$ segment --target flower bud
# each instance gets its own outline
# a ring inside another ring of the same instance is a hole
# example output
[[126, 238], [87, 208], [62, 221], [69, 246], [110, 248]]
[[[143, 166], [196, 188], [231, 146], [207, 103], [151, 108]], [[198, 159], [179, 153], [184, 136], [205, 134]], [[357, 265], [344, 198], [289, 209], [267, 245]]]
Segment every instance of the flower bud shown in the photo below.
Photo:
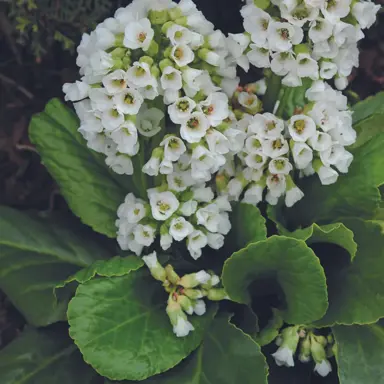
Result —
[[159, 66], [160, 70], [163, 72], [166, 67], [173, 67], [173, 62], [169, 59], [164, 59], [160, 61]]
[[159, 50], [159, 45], [153, 40], [152, 40], [148, 49], [146, 52], [149, 56], [156, 56], [158, 54]]
[[170, 19], [175, 20], [181, 17], [183, 17], [183, 13], [181, 9], [179, 7], [175, 7], [168, 10], [168, 11]]
[[174, 270], [172, 266], [168, 264], [165, 268], [165, 270], [167, 278], [171, 283], [175, 285], [179, 284], [180, 278], [176, 272]]
[[194, 311], [193, 304], [192, 306], [192, 301], [186, 296], [182, 295], [178, 295], [177, 300], [177, 301], [185, 312], [190, 315], [192, 315]]
[[164, 282], [166, 279], [166, 272], [165, 270], [158, 261], [157, 258], [156, 252], [154, 252], [146, 256], [143, 256], [143, 260], [149, 269], [152, 276], [157, 280]]
[[207, 293], [207, 298], [212, 301], [219, 301], [223, 300], [228, 299], [228, 295], [227, 294], [223, 288], [211, 288], [213, 289], [209, 289]]
[[299, 360], [304, 363], [307, 362], [309, 362], [311, 358], [311, 343], [310, 338], [308, 335], [304, 338], [305, 339], [301, 341], [300, 346]]
[[167, 10], [152, 10], [152, 8], [149, 12], [148, 17], [151, 23], [155, 25], [162, 25], [169, 21], [169, 15]]
[[196, 300], [204, 297], [203, 293], [201, 290], [195, 289], [183, 289], [183, 294], [193, 300]]
[[210, 279], [211, 277], [212, 276], [203, 270], [196, 273], [189, 274], [185, 275], [180, 279], [179, 284], [180, 285], [186, 288], [194, 288], [202, 284], [206, 284]]
[[142, 56], [139, 60], [140, 63], [146, 63], [151, 67], [153, 65], [154, 61], [152, 58], [153, 57], [147, 56]]

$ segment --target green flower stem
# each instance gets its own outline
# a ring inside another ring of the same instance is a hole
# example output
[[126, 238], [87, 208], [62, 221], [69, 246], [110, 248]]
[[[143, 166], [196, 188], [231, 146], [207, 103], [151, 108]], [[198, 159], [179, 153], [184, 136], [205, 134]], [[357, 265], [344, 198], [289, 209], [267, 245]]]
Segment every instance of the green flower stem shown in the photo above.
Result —
[[281, 77], [274, 74], [272, 74], [267, 81], [267, 89], [263, 99], [264, 112], [270, 112], [272, 113], [277, 100], [278, 100], [281, 87]]
[[275, 115], [280, 118], [284, 118], [284, 112], [286, 105], [287, 100], [289, 100], [290, 94], [291, 93], [293, 88], [289, 88], [283, 87], [282, 92], [282, 94], [279, 101], [280, 101], [276, 112]]
[[132, 158], [133, 165], [134, 169], [134, 173], [132, 177], [134, 185], [139, 194], [138, 198], [139, 197], [145, 200], [147, 199], [147, 176], [142, 170], [145, 163], [145, 150], [144, 152], [145, 140], [139, 137], [140, 149], [137, 155]]

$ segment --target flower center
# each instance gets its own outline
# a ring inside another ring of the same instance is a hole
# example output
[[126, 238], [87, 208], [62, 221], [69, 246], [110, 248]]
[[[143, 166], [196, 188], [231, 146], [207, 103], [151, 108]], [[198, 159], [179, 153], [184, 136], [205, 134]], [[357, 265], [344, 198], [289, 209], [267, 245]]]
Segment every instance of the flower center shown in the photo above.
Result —
[[254, 159], [257, 164], [258, 163], [262, 163], [263, 161], [263, 157], [261, 155], [257, 154], [254, 156]]
[[138, 77], [140, 77], [144, 76], [146, 72], [144, 68], [140, 67], [136, 67], [135, 71], [135, 75]]
[[177, 39], [181, 39], [183, 36], [183, 32], [181, 31], [176, 31], [174, 37]]
[[303, 120], [297, 120], [296, 122], [295, 120], [294, 127], [297, 133], [302, 134], [305, 129], [305, 121]]
[[262, 19], [261, 22], [261, 26], [264, 31], [266, 31], [268, 28], [269, 23], [267, 19]]
[[288, 40], [290, 36], [289, 31], [287, 28], [283, 28], [280, 30], [280, 34], [281, 36], [284, 40]]
[[261, 144], [259, 140], [257, 139], [253, 139], [252, 144], [252, 146], [256, 148], [260, 148], [261, 146]]
[[138, 208], [137, 207], [134, 211], [134, 215], [138, 216], [140, 212], [140, 209]]
[[254, 102], [254, 98], [250, 96], [246, 99], [245, 103], [247, 106], [251, 106]]
[[124, 127], [123, 126], [122, 131], [123, 133], [128, 136], [131, 136], [131, 133], [128, 128]]
[[124, 100], [125, 103], [130, 105], [134, 104], [135, 100], [133, 96], [132, 95], [128, 93], [128, 94], [125, 95]]
[[272, 121], [268, 121], [266, 125], [267, 126], [267, 130], [269, 131], [274, 129], [276, 126], [276, 122]]
[[283, 143], [282, 143], [281, 139], [276, 139], [278, 140], [274, 140], [272, 144], [272, 148], [275, 149], [281, 149], [283, 147]]
[[179, 222], [180, 223], [177, 223], [174, 225], [175, 229], [180, 231], [181, 230], [182, 230], [184, 226], [183, 225], [183, 224]]
[[174, 53], [175, 58], [180, 59], [182, 59], [184, 55], [183, 50], [181, 48], [177, 48]]
[[191, 129], [195, 129], [199, 127], [199, 120], [196, 118], [192, 118], [188, 121], [187, 126]]
[[178, 138], [172, 138], [171, 140], [170, 138], [169, 144], [170, 148], [174, 149], [178, 149], [179, 147], [179, 143], [177, 139]]
[[116, 79], [112, 81], [112, 82], [115, 87], [125, 88], [126, 86], [126, 81], [123, 79]]
[[139, 33], [138, 37], [138, 41], [141, 43], [144, 43], [145, 39], [146, 41], [147, 34], [144, 32], [140, 32], [142, 33]]
[[214, 106], [212, 105], [208, 106], [206, 106], [203, 108], [203, 112], [207, 115], [211, 115], [214, 111]]
[[169, 210], [170, 209], [170, 205], [167, 203], [163, 201], [158, 201], [157, 204], [158, 207], [161, 212], [163, 213]]
[[183, 100], [181, 101], [177, 104], [177, 108], [181, 111], [184, 112], [188, 110], [190, 105], [189, 106], [189, 102], [187, 100]]
[[175, 74], [174, 72], [173, 72], [171, 73], [165, 75], [165, 77], [168, 78], [166, 79], [171, 81], [174, 80]]
[[276, 169], [282, 170], [282, 168], [283, 170], [285, 166], [285, 162], [282, 160], [275, 160], [274, 162]]
[[119, 116], [119, 112], [115, 109], [112, 109], [110, 112], [111, 117], [117, 118]]

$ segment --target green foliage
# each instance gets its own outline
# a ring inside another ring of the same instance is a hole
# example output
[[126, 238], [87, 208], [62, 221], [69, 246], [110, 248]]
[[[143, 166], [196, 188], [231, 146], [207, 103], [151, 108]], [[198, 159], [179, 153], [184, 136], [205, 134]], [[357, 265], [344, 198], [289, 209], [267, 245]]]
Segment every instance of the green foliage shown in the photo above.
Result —
[[80, 353], [67, 334], [65, 327], [57, 327], [54, 329], [28, 329], [22, 332], [20, 336], [0, 352], [0, 362], [1, 384], [63, 384], [67, 383], [76, 384], [90, 384], [95, 373], [89, 366], [85, 364]]
[[27, 46], [37, 58], [41, 58], [50, 49], [55, 41], [60, 43], [63, 49], [71, 51], [73, 53], [82, 33], [87, 29], [111, 14], [116, 5], [113, 1], [107, 0], [62, 0], [58, 1], [54, 0], [16, 0], [10, 2], [8, 12], [10, 20], [18, 35], [18, 42], [23, 45]]

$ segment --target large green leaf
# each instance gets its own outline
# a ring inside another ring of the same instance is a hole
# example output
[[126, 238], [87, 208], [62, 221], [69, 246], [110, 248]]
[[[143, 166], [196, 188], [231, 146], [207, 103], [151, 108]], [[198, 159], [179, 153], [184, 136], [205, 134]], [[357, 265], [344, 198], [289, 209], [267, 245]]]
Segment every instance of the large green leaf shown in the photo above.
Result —
[[165, 306], [167, 298], [160, 283], [156, 281], [148, 274], [146, 270], [142, 270], [120, 277], [93, 279], [79, 286], [75, 297], [71, 300], [68, 310], [68, 318], [70, 325], [70, 334], [81, 351], [86, 362], [90, 364], [102, 375], [115, 380], [142, 380], [172, 368], [193, 351], [201, 342], [205, 330], [210, 323], [216, 311], [216, 306], [209, 307], [208, 313], [201, 317], [193, 316], [189, 317], [195, 328], [186, 338], [178, 338], [173, 334], [171, 325], [165, 311]]
[[293, 232], [290, 232], [279, 225], [279, 233], [283, 235], [305, 241], [308, 245], [322, 243], [328, 243], [337, 245], [347, 250], [350, 254], [352, 261], [355, 256], [357, 251], [357, 245], [355, 241], [353, 232], [341, 223], [336, 223], [320, 226], [315, 223], [311, 226], [303, 229], [299, 229]]
[[69, 338], [65, 329], [59, 328], [53, 330], [42, 330], [30, 329], [26, 330], [15, 340], [0, 352], [0, 375], [2, 384], [88, 384], [96, 374], [89, 366], [84, 363], [81, 355], [71, 339]]
[[384, 92], [381, 92], [373, 96], [369, 97], [353, 106], [353, 124], [354, 128], [357, 132], [357, 140], [351, 147], [354, 148], [360, 146], [381, 132], [384, 132]]
[[117, 208], [123, 201], [126, 194], [133, 189], [129, 177], [120, 176], [113, 172], [105, 165], [103, 156], [87, 148], [85, 141], [77, 131], [79, 123], [75, 114], [57, 99], [53, 99], [47, 105], [45, 111], [33, 117], [30, 126], [30, 137], [42, 157], [42, 161], [59, 185], [62, 193], [73, 212], [86, 224], [90, 226], [96, 231], [115, 238], [116, 234], [115, 220]]
[[233, 325], [229, 323], [228, 316], [222, 315], [213, 321], [211, 326], [207, 331], [202, 344], [190, 357], [171, 370], [159, 376], [154, 377], [144, 382], [150, 384], [239, 384], [260, 384], [267, 383], [267, 379], [268, 369], [265, 358], [261, 352], [259, 345], [249, 336], [244, 333]]
[[231, 215], [232, 229], [229, 235], [229, 244], [234, 251], [244, 248], [247, 244], [266, 239], [267, 235], [266, 222], [259, 209], [253, 205], [242, 203], [234, 205], [232, 214]]
[[[234, 254], [226, 261], [223, 271], [222, 280], [228, 294], [234, 302], [249, 303], [252, 295], [248, 291], [250, 284], [257, 280], [264, 281], [269, 278], [277, 281], [283, 292], [286, 305], [282, 314], [285, 321], [294, 324], [306, 324], [321, 318], [327, 309], [327, 292], [324, 272], [316, 255], [303, 241], [282, 236], [272, 236], [266, 240], [254, 243]], [[256, 296], [269, 293], [266, 287], [260, 292], [255, 292]]]
[[384, 374], [384, 327], [379, 324], [371, 324], [373, 325], [356, 326], [337, 326], [332, 328], [337, 344], [337, 355], [338, 373], [341, 384], [383, 383]]
[[384, 142], [384, 132], [358, 148], [354, 152], [354, 159], [347, 175], [341, 175], [336, 183], [328, 186], [322, 186], [317, 176], [303, 179], [301, 187], [305, 193], [305, 197], [293, 207], [285, 210], [284, 215], [288, 221], [289, 229], [293, 229], [309, 226], [314, 222], [325, 224], [336, 221], [342, 217], [358, 217], [368, 219], [372, 218], [379, 207], [381, 197], [378, 188], [384, 181], [384, 158], [383, 154]]
[[109, 252], [83, 233], [78, 233], [58, 220], [50, 220], [31, 216], [6, 207], [0, 207], [0, 287], [6, 294], [17, 308], [32, 325], [42, 326], [65, 319], [65, 303], [56, 307], [53, 293], [53, 289], [58, 282], [66, 278], [80, 269], [89, 265], [96, 260], [108, 257]]
[[384, 286], [383, 281], [384, 259], [384, 239], [382, 222], [365, 221], [358, 219], [348, 219], [343, 221], [345, 225], [353, 231], [355, 239], [358, 245], [358, 250], [354, 261], [341, 269], [337, 270], [331, 266], [327, 275], [327, 281], [329, 296], [329, 308], [324, 318], [317, 322], [316, 325], [323, 326], [330, 326], [336, 324], [346, 325], [357, 324], [364, 324], [376, 322], [379, 318], [384, 317]]

